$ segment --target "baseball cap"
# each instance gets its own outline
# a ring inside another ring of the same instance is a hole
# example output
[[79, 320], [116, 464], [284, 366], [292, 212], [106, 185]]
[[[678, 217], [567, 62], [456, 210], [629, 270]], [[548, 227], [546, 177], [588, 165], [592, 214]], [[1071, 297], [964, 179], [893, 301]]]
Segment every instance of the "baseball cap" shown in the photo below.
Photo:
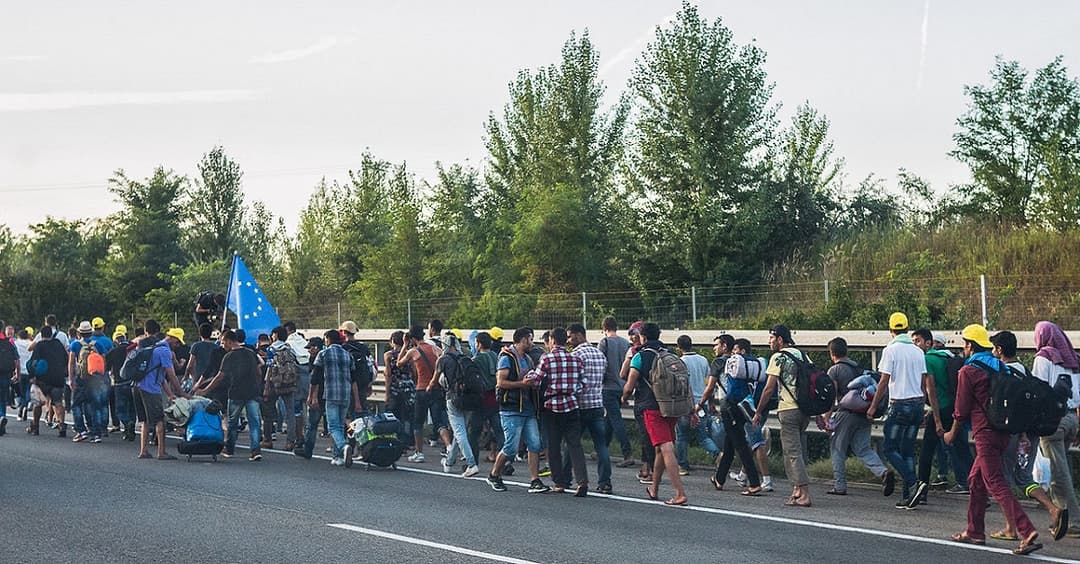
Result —
[[126, 326], [122, 324], [118, 324], [115, 328], [114, 331], [114, 335], [117, 334], [127, 335], [127, 330]]
[[644, 325], [644, 321], [634, 321], [630, 326], [628, 332], [631, 335], [639, 335]]
[[78, 327], [78, 333], [83, 334], [89, 334], [93, 332], [93, 327], [89, 321], [82, 321]]
[[499, 341], [504, 337], [504, 331], [501, 327], [494, 326], [488, 330], [488, 333], [494, 340]]
[[947, 345], [947, 340], [943, 333], [938, 332], [934, 332], [932, 335], [933, 342], [938, 343], [942, 345]]
[[970, 324], [963, 329], [962, 334], [962, 338], [965, 340], [970, 341], [984, 348], [989, 349], [993, 348], [993, 345], [990, 341], [987, 329], [983, 326], [979, 324]]
[[92, 327], [95, 329], [100, 329], [105, 327], [105, 321], [100, 317], [94, 317], [91, 322]]
[[35, 331], [33, 327], [28, 326], [24, 328], [26, 332], [27, 332], [30, 337], [34, 337]]
[[165, 332], [167, 337], [172, 337], [176, 339], [183, 345], [185, 332], [182, 328], [172, 328]]
[[359, 331], [357, 324], [350, 320], [341, 323], [338, 330], [348, 333], [356, 335]]
[[890, 330], [903, 330], [907, 329], [909, 325], [907, 316], [901, 312], [894, 312], [889, 317], [888, 326]]
[[794, 344], [790, 329], [786, 326], [782, 324], [777, 324], [770, 328], [769, 334], [780, 337], [786, 344]]

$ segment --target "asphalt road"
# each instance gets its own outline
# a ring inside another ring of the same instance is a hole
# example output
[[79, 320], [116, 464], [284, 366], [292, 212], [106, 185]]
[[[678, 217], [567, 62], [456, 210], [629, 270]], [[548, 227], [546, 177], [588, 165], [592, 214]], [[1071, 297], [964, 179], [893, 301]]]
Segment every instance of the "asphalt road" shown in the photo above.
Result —
[[[433, 448], [426, 463], [387, 470], [331, 467], [325, 458], [306, 461], [288, 454], [264, 453], [264, 461], [253, 463], [241, 456], [221, 462], [136, 460], [136, 447], [114, 436], [97, 445], [56, 438], [53, 430], [32, 438], [12, 416], [8, 435], [0, 438], [0, 506], [6, 526], [0, 527], [0, 562], [144, 562], [148, 561], [291, 562], [421, 561], [460, 562], [490, 560], [514, 562], [897, 562], [1003, 562], [1017, 559], [1006, 552], [1014, 543], [993, 542], [982, 551], [942, 540], [963, 528], [966, 500], [939, 495], [917, 511], [899, 511], [875, 489], [853, 489], [844, 499], [824, 495], [826, 485], [814, 484], [814, 508], [783, 508], [786, 484], [777, 482], [777, 492], [760, 498], [741, 498], [736, 491], [714, 492], [701, 471], [687, 479], [692, 506], [674, 509], [646, 500], [632, 469], [618, 470], [613, 480], [616, 494], [579, 499], [567, 494], [528, 494], [508, 477], [509, 492], [496, 494], [481, 480], [443, 475]], [[1044, 533], [1046, 548], [1035, 555], [1053, 561], [1080, 561], [1080, 539], [1050, 540]], [[995, 507], [988, 513], [988, 527], [1000, 526], [1001, 516]], [[1041, 511], [1031, 510], [1032, 519], [1044, 530], [1048, 519]]]

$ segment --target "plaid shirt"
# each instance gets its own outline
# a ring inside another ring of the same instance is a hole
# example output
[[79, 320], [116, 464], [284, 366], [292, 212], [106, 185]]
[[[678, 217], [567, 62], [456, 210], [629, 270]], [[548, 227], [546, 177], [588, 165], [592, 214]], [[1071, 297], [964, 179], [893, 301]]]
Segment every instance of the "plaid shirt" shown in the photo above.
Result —
[[574, 348], [571, 354], [580, 359], [583, 364], [583, 375], [582, 388], [578, 397], [581, 409], [603, 408], [603, 386], [607, 365], [607, 356], [595, 346], [586, 341]]
[[354, 362], [352, 357], [340, 344], [333, 344], [319, 353], [313, 364], [323, 368], [324, 377], [323, 392], [323, 397], [326, 401], [347, 402], [352, 399], [351, 388], [352, 381], [351, 373]]
[[543, 407], [556, 413], [568, 413], [579, 409], [578, 395], [582, 389], [583, 373], [583, 364], [581, 359], [569, 353], [564, 347], [555, 346], [552, 350], [542, 356], [534, 372], [543, 387], [544, 402]]

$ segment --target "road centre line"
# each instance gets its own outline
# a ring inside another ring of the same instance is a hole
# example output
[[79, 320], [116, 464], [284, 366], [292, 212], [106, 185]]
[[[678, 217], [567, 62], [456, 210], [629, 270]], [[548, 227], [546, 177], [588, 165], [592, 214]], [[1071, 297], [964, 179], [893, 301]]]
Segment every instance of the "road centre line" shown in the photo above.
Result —
[[331, 523], [326, 526], [338, 529], [360, 533], [366, 535], [394, 540], [410, 544], [432, 548], [504, 563], [515, 564], [538, 564], [531, 561], [474, 550], [400, 535], [392, 533], [340, 523]]

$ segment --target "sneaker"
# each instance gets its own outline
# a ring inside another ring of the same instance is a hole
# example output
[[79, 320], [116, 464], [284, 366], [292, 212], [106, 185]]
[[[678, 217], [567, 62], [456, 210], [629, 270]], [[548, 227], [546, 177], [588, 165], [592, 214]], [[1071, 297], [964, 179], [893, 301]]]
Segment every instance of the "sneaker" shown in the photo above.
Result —
[[883, 475], [882, 484], [882, 492], [884, 497], [890, 497], [895, 492], [896, 479], [895, 472], [889, 470]]
[[428, 440], [427, 442], [429, 447], [435, 447], [439, 446], [439, 445], [438, 441], [434, 440]]
[[578, 485], [575, 491], [574, 496], [580, 498], [587, 497], [588, 493], [588, 483], [583, 483]]
[[773, 492], [774, 490], [773, 482], [771, 476], [765, 476], [762, 480], [762, 485], [761, 483], [762, 491], [767, 492]]
[[76, 432], [72, 438], [72, 442], [79, 443], [77, 442], [82, 442], [89, 438], [89, 435], [85, 432]]
[[[903, 499], [899, 499], [894, 506], [896, 509], [907, 510], [914, 510], [917, 506], [917, 502], [915, 505], [911, 505], [911, 500]], [[914, 500], [914, 497], [911, 499]]]
[[690, 471], [688, 468], [684, 468], [680, 467], [679, 471], [679, 475], [682, 476], [686, 476], [690, 475]]
[[652, 476], [640, 476], [638, 477], [640, 485], [641, 484], [650, 485], [653, 481]]
[[613, 492], [612, 486], [609, 484], [604, 484], [599, 486], [596, 490], [597, 493], [606, 494], [611, 495]]
[[333, 466], [344, 466], [345, 462], [344, 458], [338, 457], [331, 459], [330, 464]]
[[519, 462], [517, 463], [526, 462], [527, 458], [519, 454], [514, 456], [513, 462]]
[[503, 483], [502, 478], [499, 476], [489, 475], [486, 480], [493, 490], [497, 492], [503, 492], [508, 491], [506, 487]]
[[0, 419], [0, 436], [6, 435], [7, 417]]
[[919, 481], [910, 499], [908, 505], [910, 509], [914, 509], [920, 504], [920, 498], [924, 498], [930, 486], [925, 482]]
[[462, 475], [466, 478], [472, 477], [478, 475], [480, 471], [477, 465], [472, 465], [467, 467]]
[[91, 438], [90, 442], [94, 444], [98, 444], [102, 442], [102, 440], [101, 436], [96, 435]]
[[552, 490], [551, 488], [543, 483], [541, 480], [537, 479], [531, 482], [528, 489], [528, 493], [546, 493]]
[[538, 475], [541, 477], [548, 477], [551, 475], [551, 471], [550, 466], [546, 465], [540, 469]]
[[935, 479], [930, 483], [930, 488], [945, 488], [948, 484], [947, 477], [942, 475], [937, 475]]
[[262, 456], [260, 452], [253, 452], [249, 457], [249, 461], [256, 462], [256, 461], [260, 461], [262, 460]]
[[749, 482], [747, 477], [744, 472], [734, 473], [736, 472], [729, 473], [729, 479], [730, 479], [737, 483], [738, 486], [744, 488], [748, 486]]
[[407, 458], [407, 462], [417, 463], [421, 463], [425, 462], [425, 458], [422, 452], [415, 452]]
[[515, 469], [512, 464], [506, 463], [503, 468], [502, 474], [508, 476], [513, 476]]
[[963, 495], [969, 495], [970, 491], [969, 488], [960, 484], [957, 484], [944, 491], [946, 494]]
[[225, 449], [224, 451], [223, 449], [222, 456], [225, 458], [230, 458], [234, 456], [235, 454], [234, 450]]
[[449, 464], [448, 465], [445, 459], [441, 461], [441, 465], [444, 473], [449, 474], [453, 472], [454, 470], [453, 466]]

